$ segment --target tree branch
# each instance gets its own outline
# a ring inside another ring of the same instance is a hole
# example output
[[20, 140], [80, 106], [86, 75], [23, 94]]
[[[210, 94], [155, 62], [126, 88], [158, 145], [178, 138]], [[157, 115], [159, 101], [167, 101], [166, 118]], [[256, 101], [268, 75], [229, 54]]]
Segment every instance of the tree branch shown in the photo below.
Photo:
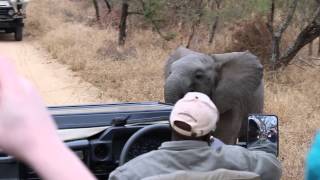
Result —
[[123, 0], [122, 3], [121, 20], [120, 18], [119, 30], [118, 45], [120, 46], [124, 46], [126, 38], [126, 24], [128, 13], [129, 6], [128, 1], [129, 0]]
[[186, 47], [187, 48], [189, 48], [191, 44], [192, 39], [193, 39], [196, 27], [197, 26], [199, 25], [201, 21], [201, 17], [203, 16], [202, 7], [203, 0], [200, 0], [198, 5], [197, 12], [198, 15], [196, 20], [193, 23], [191, 29], [191, 33], [190, 33]]
[[296, 39], [293, 45], [289, 47], [284, 55], [280, 57], [279, 62], [278, 60], [277, 66], [286, 65], [288, 65], [290, 62], [296, 55], [299, 51], [299, 50], [312, 41], [320, 36], [320, 7], [318, 7], [314, 15], [312, 20], [300, 33]]
[[292, 3], [291, 5], [290, 3], [289, 11], [287, 17], [283, 23], [279, 26], [278, 31], [281, 34], [286, 30], [293, 18], [293, 16], [295, 12], [298, 2], [298, 0], [294, 0]]
[[274, 20], [275, 4], [275, 0], [271, 0], [270, 12], [268, 18], [267, 26], [269, 31], [270, 31], [271, 34], [273, 34], [274, 24]]
[[[100, 15], [99, 4], [97, 0], [93, 0], [93, 2], [96, 14], [96, 17], [99, 22], [100, 19]], [[109, 2], [107, 1], [109, 0], [104, 0], [106, 4], [108, 9], [108, 13], [112, 12], [111, 11], [111, 6]]]
[[109, 0], [104, 0], [108, 9], [108, 13], [110, 13], [112, 9], [111, 10], [111, 6], [109, 2], [107, 1]]
[[215, 2], [217, 9], [220, 9], [221, 5], [220, 7], [222, 0], [215, 0]]
[[[217, 15], [214, 18], [213, 24], [211, 26], [209, 33], [209, 38], [208, 43], [211, 44], [212, 44], [215, 34], [217, 28], [219, 23], [220, 17], [220, 12], [221, 4], [222, 0], [217, 0], [213, 1], [215, 2], [215, 7], [216, 5], [215, 10], [217, 11]], [[213, 4], [211, 7], [212, 12], [214, 9]]]
[[[162, 38], [167, 41], [170, 40], [170, 39], [163, 34], [160, 29], [160, 28], [156, 22], [153, 18], [152, 15], [149, 19], [151, 23], [155, 29], [156, 31], [160, 36]], [[140, 0], [140, 2], [142, 6], [142, 9], [145, 13], [147, 9], [146, 8], [145, 2], [142, 0]]]
[[99, 8], [97, 0], [93, 0], [94, 7], [95, 9], [97, 22], [98, 21], [100, 20], [100, 15]]

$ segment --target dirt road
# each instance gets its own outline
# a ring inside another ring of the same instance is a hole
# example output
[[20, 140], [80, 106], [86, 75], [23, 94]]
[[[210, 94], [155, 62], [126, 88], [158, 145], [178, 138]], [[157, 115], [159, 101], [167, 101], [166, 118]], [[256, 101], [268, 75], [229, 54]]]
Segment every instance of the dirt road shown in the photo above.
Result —
[[37, 49], [28, 41], [20, 42], [16, 42], [8, 40], [3, 41], [2, 35], [0, 33], [0, 55], [8, 57], [15, 63], [19, 73], [23, 75], [33, 82], [48, 105], [77, 104], [94, 103], [101, 102], [100, 98], [101, 92], [96, 88], [90, 84], [80, 79], [82, 78], [77, 77], [75, 73], [68, 69], [63, 65], [49, 59], [47, 54], [42, 51]]

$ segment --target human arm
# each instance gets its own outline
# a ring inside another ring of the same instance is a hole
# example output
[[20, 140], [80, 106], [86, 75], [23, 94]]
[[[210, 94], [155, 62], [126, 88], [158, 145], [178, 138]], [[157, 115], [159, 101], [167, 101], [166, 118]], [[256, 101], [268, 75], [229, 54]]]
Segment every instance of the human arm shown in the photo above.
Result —
[[74, 179], [89, 180], [96, 179], [89, 171], [73, 153], [63, 143], [58, 137], [56, 133], [56, 127], [40, 96], [29, 82], [18, 75], [8, 59], [0, 57], [0, 149], [6, 153], [11, 155], [23, 161], [33, 168], [43, 179], [52, 180], [65, 180]]
[[280, 162], [276, 157], [275, 155], [262, 151], [250, 151], [250, 160], [251, 158], [250, 167], [254, 173], [255, 172], [260, 175], [262, 180], [278, 180], [281, 178], [282, 170]]
[[94, 180], [95, 178], [78, 158], [74, 153], [59, 140], [47, 140], [46, 138], [45, 142], [41, 143], [38, 147], [33, 149], [26, 157], [25, 163], [26, 161], [38, 174], [42, 179], [51, 180], [68, 180], [72, 179], [83, 180]]
[[279, 180], [282, 172], [281, 167], [280, 161], [273, 154], [262, 151], [252, 151], [242, 147], [233, 145], [233, 146], [229, 145], [223, 147], [221, 151], [222, 151], [224, 159], [219, 161], [224, 161], [224, 168], [228, 169], [232, 169], [236, 170], [253, 172], [257, 174], [261, 177], [261, 180]]
[[129, 178], [126, 174], [127, 174], [126, 170], [123, 170], [122, 167], [120, 167], [116, 169], [109, 175], [109, 179], [107, 180], [129, 180], [133, 179], [133, 177]]
[[274, 154], [276, 156], [278, 151], [277, 146], [277, 144], [270, 141], [266, 139], [260, 139], [256, 141], [249, 144], [248, 145], [248, 150], [255, 151], [263, 151], [265, 152]]

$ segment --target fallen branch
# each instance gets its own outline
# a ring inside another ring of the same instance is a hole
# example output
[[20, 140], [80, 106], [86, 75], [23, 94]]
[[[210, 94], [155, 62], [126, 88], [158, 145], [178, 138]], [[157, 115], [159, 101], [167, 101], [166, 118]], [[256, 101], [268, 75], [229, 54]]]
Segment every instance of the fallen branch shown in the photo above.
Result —
[[294, 63], [292, 65], [296, 66], [301, 69], [305, 71], [306, 69], [301, 66]]
[[320, 58], [316, 57], [309, 57], [310, 59], [315, 60], [320, 60]]
[[313, 64], [309, 64], [311, 63], [307, 62], [303, 59], [299, 57], [298, 60], [308, 66], [314, 68], [315, 65]]

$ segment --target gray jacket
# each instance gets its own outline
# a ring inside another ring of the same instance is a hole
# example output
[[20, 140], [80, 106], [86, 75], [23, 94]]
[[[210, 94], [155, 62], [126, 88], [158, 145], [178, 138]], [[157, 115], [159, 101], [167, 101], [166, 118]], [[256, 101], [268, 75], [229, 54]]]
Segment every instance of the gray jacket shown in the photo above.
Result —
[[262, 180], [278, 180], [281, 176], [281, 166], [275, 155], [261, 151], [250, 151], [239, 146], [224, 145], [215, 150], [203, 141], [185, 141], [176, 141], [164, 142], [159, 149], [142, 155], [128, 162], [124, 165], [119, 167], [111, 173], [109, 179], [112, 180], [139, 180], [148, 177], [163, 174], [169, 174], [180, 170], [185, 171], [207, 172], [222, 168], [224, 169], [244, 171], [252, 172], [258, 174]]
[[260, 176], [254, 173], [250, 172], [242, 171], [238, 171], [222, 169], [217, 169], [217, 170], [206, 172], [183, 171], [177, 171], [173, 173], [169, 174], [151, 176], [146, 178], [141, 179], [143, 180], [261, 180]]

